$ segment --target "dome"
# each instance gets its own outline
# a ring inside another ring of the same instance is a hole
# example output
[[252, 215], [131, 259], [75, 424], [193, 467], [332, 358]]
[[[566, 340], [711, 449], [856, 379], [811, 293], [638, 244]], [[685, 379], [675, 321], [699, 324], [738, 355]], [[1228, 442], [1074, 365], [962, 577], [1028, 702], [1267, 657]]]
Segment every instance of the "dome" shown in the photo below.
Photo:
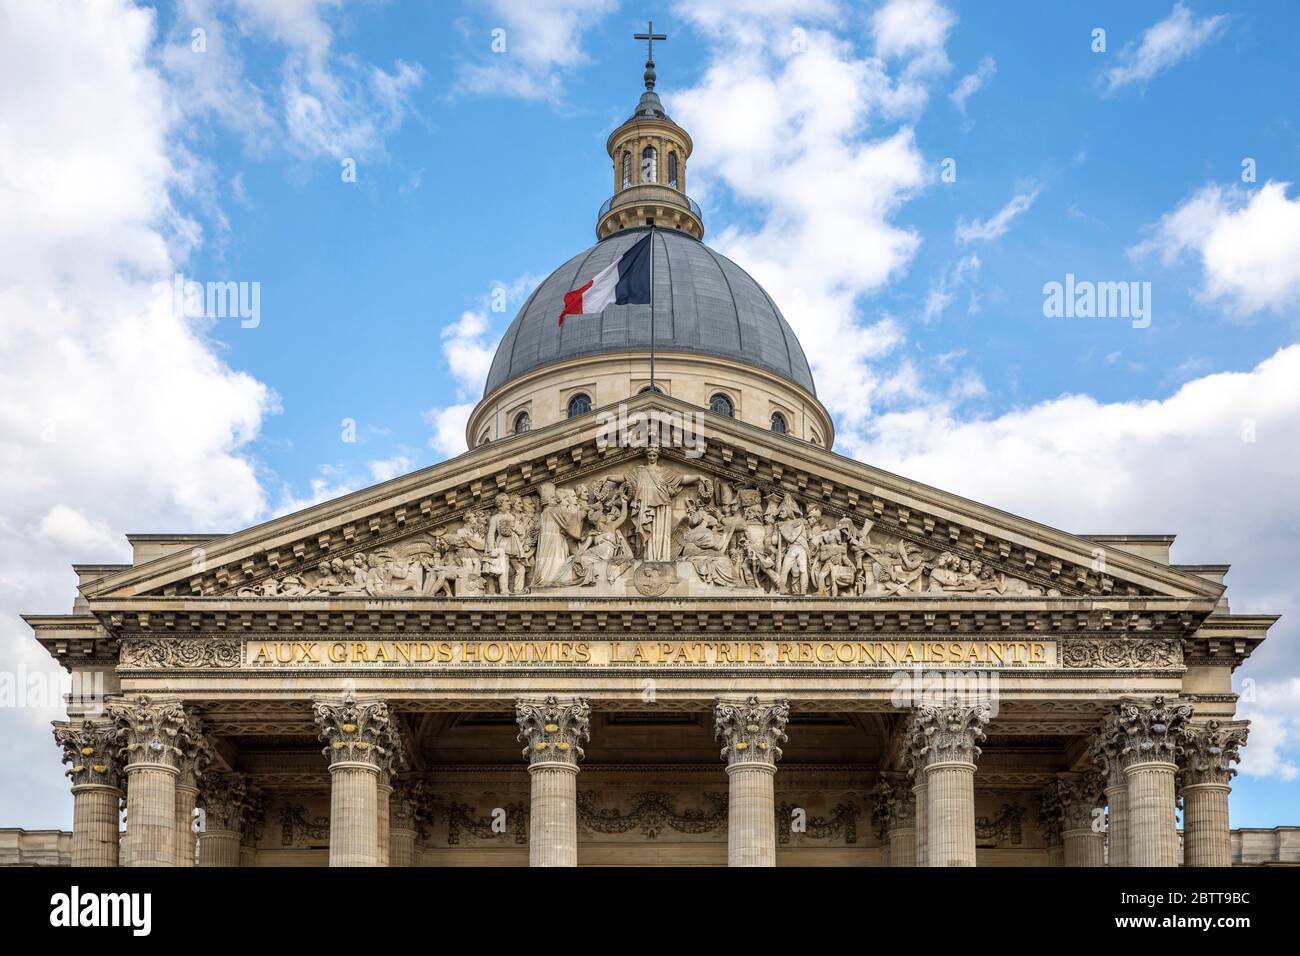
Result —
[[[777, 375], [815, 395], [815, 388], [808, 362], [794, 333], [771, 298], [751, 276], [733, 262], [683, 232], [658, 229], [653, 240], [655, 353], [691, 353], [735, 360]], [[538, 286], [505, 333], [492, 362], [485, 389], [485, 396], [534, 369], [575, 358], [604, 353], [648, 350], [650, 339], [649, 305], [612, 305], [599, 315], [571, 316], [561, 328], [557, 323], [565, 293], [582, 285], [643, 237], [645, 228], [623, 230], [606, 238], [561, 266]]]

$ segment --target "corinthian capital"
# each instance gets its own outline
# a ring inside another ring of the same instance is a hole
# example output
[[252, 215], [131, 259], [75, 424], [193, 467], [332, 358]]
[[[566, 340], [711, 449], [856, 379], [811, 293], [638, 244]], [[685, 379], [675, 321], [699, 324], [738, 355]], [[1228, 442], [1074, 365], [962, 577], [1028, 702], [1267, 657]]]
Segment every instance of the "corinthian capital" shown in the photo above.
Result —
[[135, 698], [114, 700], [107, 703], [106, 712], [123, 731], [125, 764], [127, 771], [141, 765], [160, 765], [179, 771], [180, 765], [191, 742], [187, 728], [187, 715], [180, 701], [173, 698], [151, 698], [141, 695]]
[[214, 758], [214, 750], [206, 734], [201, 720], [195, 712], [186, 707], [184, 725], [180, 738], [182, 751], [178, 765], [179, 774], [177, 786], [197, 788], [207, 768]]
[[1098, 771], [1086, 771], [1082, 773], [1072, 773], [1060, 774], [1048, 787], [1055, 792], [1054, 804], [1059, 810], [1061, 830], [1065, 831], [1091, 829], [1098, 815], [1094, 812], [1101, 804], [1104, 779]]
[[1121, 701], [1103, 729], [1114, 757], [1123, 768], [1146, 762], [1162, 762], [1175, 763], [1181, 749], [1183, 728], [1191, 716], [1193, 709], [1190, 703], [1177, 699], [1169, 700], [1161, 696], [1150, 699]]
[[250, 805], [248, 781], [245, 775], [238, 773], [206, 775], [201, 782], [199, 801], [205, 811], [205, 826], [208, 831], [219, 830], [242, 832]]
[[762, 703], [754, 695], [743, 701], [729, 701], [718, 698], [715, 702], [715, 738], [723, 741], [721, 755], [728, 767], [750, 764], [773, 766], [782, 756], [780, 744], [788, 739], [785, 729], [789, 719], [790, 710], [788, 701], [783, 699]]
[[422, 780], [398, 779], [394, 784], [393, 792], [390, 797], [390, 826], [395, 829], [405, 829], [416, 830], [427, 817], [431, 798], [425, 784]]
[[321, 700], [313, 701], [313, 711], [320, 738], [328, 744], [322, 751], [329, 759], [331, 768], [342, 763], [358, 763], [368, 765], [380, 771], [391, 772], [401, 757], [401, 740], [391, 722], [387, 702], [376, 699], [358, 701], [350, 691], [340, 700], [333, 701]]
[[878, 834], [883, 838], [887, 831], [915, 826], [915, 796], [904, 773], [882, 773], [879, 781], [870, 793], [873, 803], [872, 815], [877, 827]]
[[1249, 724], [1244, 721], [1223, 722], [1211, 720], [1203, 724], [1187, 724], [1182, 733], [1181, 781], [1183, 786], [1202, 784], [1229, 784], [1236, 771], [1232, 764], [1240, 760], [1240, 748], [1246, 745]]
[[71, 765], [66, 772], [74, 787], [98, 785], [121, 789], [121, 764], [120, 755], [125, 739], [125, 732], [114, 720], [98, 719], [84, 719], [53, 723], [55, 742], [63, 748], [63, 762]]
[[983, 727], [990, 721], [991, 710], [988, 704], [980, 702], [972, 705], [957, 703], [921, 706], [916, 709], [909, 747], [914, 761], [921, 767], [930, 767], [937, 763], [954, 762], [974, 763], [982, 752], [978, 744], [987, 738]]
[[574, 765], [585, 755], [581, 744], [590, 739], [590, 707], [588, 701], [582, 698], [560, 699], [555, 696], [549, 696], [542, 700], [522, 699], [516, 700], [516, 722], [520, 729], [516, 739], [526, 744], [522, 752], [530, 764], [559, 762]]

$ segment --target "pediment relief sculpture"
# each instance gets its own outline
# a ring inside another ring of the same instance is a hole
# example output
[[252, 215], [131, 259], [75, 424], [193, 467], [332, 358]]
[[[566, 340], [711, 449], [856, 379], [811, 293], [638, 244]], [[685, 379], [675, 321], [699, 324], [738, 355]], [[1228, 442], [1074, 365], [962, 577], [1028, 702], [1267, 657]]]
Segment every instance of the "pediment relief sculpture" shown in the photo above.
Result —
[[383, 546], [322, 559], [314, 568], [279, 575], [237, 590], [240, 597], [476, 597], [547, 593], [616, 596], [732, 593], [843, 596], [1054, 596], [1058, 593], [1003, 573], [978, 560], [928, 548], [877, 530], [869, 517], [859, 527], [851, 517], [824, 514], [820, 505], [782, 491], [734, 482], [661, 461], [658, 448], [650, 446], [638, 462], [568, 487], [542, 481], [535, 494], [497, 494], [491, 507], [470, 509], [457, 522]]

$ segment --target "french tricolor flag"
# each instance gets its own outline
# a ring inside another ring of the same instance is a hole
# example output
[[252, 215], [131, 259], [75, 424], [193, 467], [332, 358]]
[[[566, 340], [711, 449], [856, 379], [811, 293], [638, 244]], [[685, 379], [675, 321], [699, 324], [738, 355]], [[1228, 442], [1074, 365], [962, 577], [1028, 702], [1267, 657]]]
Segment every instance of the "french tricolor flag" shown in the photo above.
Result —
[[647, 234], [618, 259], [581, 287], [564, 294], [564, 308], [557, 323], [562, 327], [566, 315], [585, 315], [598, 314], [611, 304], [649, 304], [651, 300], [651, 258], [650, 243], [651, 235]]

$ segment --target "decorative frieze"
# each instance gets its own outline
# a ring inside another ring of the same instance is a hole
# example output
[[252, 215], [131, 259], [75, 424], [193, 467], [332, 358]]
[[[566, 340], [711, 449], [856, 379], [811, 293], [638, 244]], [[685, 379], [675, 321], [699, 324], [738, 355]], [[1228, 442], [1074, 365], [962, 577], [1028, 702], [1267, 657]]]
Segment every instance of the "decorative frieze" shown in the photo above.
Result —
[[401, 741], [391, 722], [387, 702], [376, 699], [358, 701], [350, 691], [338, 702], [318, 700], [313, 703], [313, 711], [321, 739], [328, 744], [322, 751], [329, 759], [331, 767], [345, 763], [368, 764], [379, 770], [390, 772], [396, 768], [401, 756]]
[[529, 807], [522, 803], [510, 803], [498, 808], [502, 812], [482, 815], [467, 803], [452, 801], [440, 809], [447, 822], [447, 842], [449, 846], [460, 846], [464, 839], [508, 841], [520, 846], [529, 845], [528, 825], [530, 817]]
[[1232, 765], [1240, 760], [1240, 748], [1246, 745], [1249, 727], [1246, 721], [1221, 722], [1217, 720], [1211, 720], [1203, 724], [1187, 724], [1181, 732], [1182, 759], [1180, 763], [1181, 786], [1185, 787], [1201, 784], [1217, 784], [1228, 785], [1237, 771]]
[[127, 732], [113, 720], [95, 719], [84, 719], [54, 724], [53, 731], [56, 743], [63, 749], [63, 762], [70, 765], [66, 773], [74, 787], [99, 785], [117, 789], [122, 789], [122, 766], [120, 756]]
[[747, 764], [775, 765], [782, 755], [780, 744], [788, 739], [785, 729], [789, 719], [790, 710], [788, 700], [775, 700], [765, 703], [760, 702], [757, 696], [751, 696], [742, 702], [719, 699], [715, 702], [715, 739], [723, 741], [721, 756], [728, 767]]
[[856, 802], [850, 800], [835, 804], [827, 815], [804, 817], [801, 827], [794, 825], [795, 814], [804, 808], [789, 802], [782, 802], [777, 807], [777, 838], [780, 845], [790, 845], [795, 835], [810, 839], [833, 840], [845, 845], [857, 844], [857, 822], [862, 810]]
[[207, 669], [240, 667], [243, 643], [238, 638], [198, 638], [168, 637], [164, 638], [130, 638], [122, 640], [118, 666], [127, 669]]
[[530, 764], [547, 763], [567, 763], [575, 766], [584, 755], [582, 743], [590, 739], [590, 704], [583, 698], [560, 699], [553, 695], [542, 699], [521, 699], [516, 702], [516, 721], [519, 728], [517, 739], [525, 744], [522, 753]]
[[672, 795], [655, 790], [632, 795], [628, 809], [598, 807], [591, 792], [579, 794], [577, 801], [579, 826], [593, 832], [605, 834], [621, 834], [636, 830], [649, 839], [655, 839], [667, 828], [681, 833], [700, 834], [726, 830], [728, 800], [725, 794], [706, 792], [702, 795], [705, 807], [679, 810]]
[[1016, 804], [1004, 803], [999, 808], [997, 814], [990, 816], [977, 816], [974, 820], [974, 831], [977, 844], [986, 847], [1005, 845], [1020, 845], [1023, 840], [1023, 825], [1024, 808]]
[[1183, 667], [1183, 641], [1175, 639], [1138, 638], [1119, 638], [1107, 640], [1066, 640], [1061, 642], [1060, 657], [1063, 666], [1069, 668], [1151, 669], [1163, 669]]

